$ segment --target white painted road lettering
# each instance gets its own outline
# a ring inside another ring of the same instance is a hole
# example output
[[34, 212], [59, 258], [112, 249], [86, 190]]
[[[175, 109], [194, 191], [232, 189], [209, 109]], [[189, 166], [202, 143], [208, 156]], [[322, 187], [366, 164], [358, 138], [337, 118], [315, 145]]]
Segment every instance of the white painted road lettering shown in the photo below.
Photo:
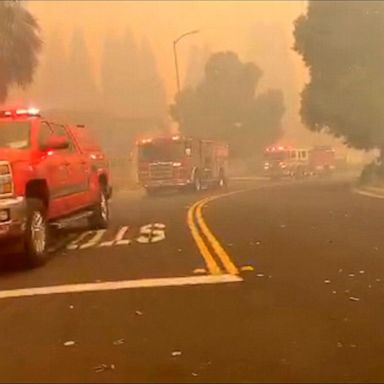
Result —
[[142, 244], [155, 243], [161, 241], [165, 239], [165, 225], [160, 223], [156, 223], [152, 224], [149, 224], [142, 227], [141, 226], [140, 232], [140, 236], [137, 238], [137, 242]]
[[123, 226], [118, 232], [114, 240], [110, 241], [106, 241], [100, 244], [99, 246], [102, 247], [106, 247], [116, 245], [128, 245], [132, 242], [128, 239], [124, 239], [124, 237], [127, 232], [129, 228], [128, 226]]
[[115, 239], [115, 243], [118, 245], [127, 245], [131, 243], [132, 242], [128, 239], [124, 239], [124, 237], [127, 232], [129, 228], [128, 226], [125, 226], [121, 228], [117, 234]]
[[[129, 226], [122, 226], [117, 230], [116, 235], [112, 236], [111, 230], [85, 231], [78, 236], [66, 246], [67, 250], [87, 249], [95, 247], [100, 247], [123, 246], [132, 244], [133, 239], [129, 239]], [[136, 242], [140, 244], [147, 244], [160, 242], [166, 238], [165, 231], [166, 226], [161, 223], [155, 223], [142, 226], [136, 239]]]
[[105, 233], [107, 231], [104, 229], [102, 230], [100, 230], [93, 232], [94, 234], [92, 238], [86, 243], [80, 246], [80, 249], [85, 249], [90, 248], [98, 244]]
[[79, 248], [79, 244], [90, 234], [93, 232], [91, 231], [86, 231], [78, 236], [75, 240], [70, 243], [67, 247], [68, 250], [74, 250], [78, 248]]

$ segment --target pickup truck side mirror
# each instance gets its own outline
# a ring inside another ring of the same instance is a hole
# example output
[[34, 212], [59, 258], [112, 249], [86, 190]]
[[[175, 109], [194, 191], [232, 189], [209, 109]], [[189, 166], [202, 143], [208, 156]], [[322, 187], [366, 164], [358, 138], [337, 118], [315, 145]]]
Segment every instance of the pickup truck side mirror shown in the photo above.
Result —
[[40, 148], [45, 151], [54, 150], [61, 150], [66, 149], [68, 148], [70, 144], [68, 139], [64, 136], [57, 136], [53, 135], [49, 137], [48, 137], [45, 142], [40, 145]]

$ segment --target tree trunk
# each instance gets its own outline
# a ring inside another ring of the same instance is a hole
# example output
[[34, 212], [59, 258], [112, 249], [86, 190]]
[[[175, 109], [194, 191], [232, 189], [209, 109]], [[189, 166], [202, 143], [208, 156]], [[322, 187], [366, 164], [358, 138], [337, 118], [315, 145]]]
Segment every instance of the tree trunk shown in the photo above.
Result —
[[382, 145], [381, 147], [380, 145], [379, 152], [380, 150], [379, 160], [379, 164], [382, 166], [384, 163], [384, 145]]

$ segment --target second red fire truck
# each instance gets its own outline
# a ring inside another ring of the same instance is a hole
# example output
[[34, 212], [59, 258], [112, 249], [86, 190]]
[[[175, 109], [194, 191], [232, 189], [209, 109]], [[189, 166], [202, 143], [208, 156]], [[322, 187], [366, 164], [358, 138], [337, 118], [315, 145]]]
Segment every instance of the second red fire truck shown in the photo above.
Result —
[[271, 178], [294, 177], [304, 177], [313, 175], [324, 176], [330, 175], [335, 170], [335, 151], [332, 147], [324, 146], [319, 146], [311, 148], [294, 148], [282, 146], [275, 146], [269, 147], [264, 151], [264, 161], [263, 166], [265, 175]]

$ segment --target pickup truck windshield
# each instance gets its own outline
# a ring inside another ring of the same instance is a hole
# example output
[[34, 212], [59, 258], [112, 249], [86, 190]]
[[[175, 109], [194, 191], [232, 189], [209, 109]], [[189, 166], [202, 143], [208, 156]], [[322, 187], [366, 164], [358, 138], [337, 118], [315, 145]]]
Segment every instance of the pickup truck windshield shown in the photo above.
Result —
[[29, 122], [13, 121], [8, 122], [0, 122], [0, 148], [25, 149], [29, 147], [30, 140], [29, 139], [30, 126]]
[[144, 144], [139, 147], [139, 159], [146, 161], [173, 161], [181, 159], [185, 154], [185, 143], [181, 141], [175, 142], [166, 142], [152, 143]]

